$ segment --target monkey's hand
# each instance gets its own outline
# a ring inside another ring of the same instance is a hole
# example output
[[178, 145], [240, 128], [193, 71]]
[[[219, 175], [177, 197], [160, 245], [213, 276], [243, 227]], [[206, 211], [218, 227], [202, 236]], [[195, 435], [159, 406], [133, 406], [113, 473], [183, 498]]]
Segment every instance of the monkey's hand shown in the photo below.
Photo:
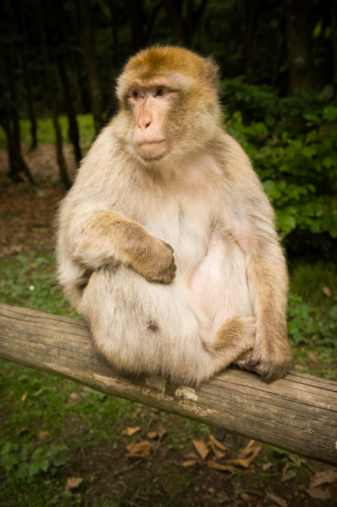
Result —
[[131, 262], [132, 267], [138, 272], [147, 280], [152, 282], [171, 283], [175, 277], [176, 267], [174, 260], [173, 249], [169, 244], [159, 239], [149, 235], [143, 243], [139, 245]]
[[267, 336], [262, 332], [257, 332], [256, 341], [253, 350], [249, 351], [238, 359], [237, 363], [240, 368], [258, 373], [267, 383], [285, 376], [292, 361], [292, 357], [290, 347], [287, 339], [286, 322], [283, 327], [283, 334], [279, 329], [275, 332], [271, 331], [268, 325], [270, 332]]

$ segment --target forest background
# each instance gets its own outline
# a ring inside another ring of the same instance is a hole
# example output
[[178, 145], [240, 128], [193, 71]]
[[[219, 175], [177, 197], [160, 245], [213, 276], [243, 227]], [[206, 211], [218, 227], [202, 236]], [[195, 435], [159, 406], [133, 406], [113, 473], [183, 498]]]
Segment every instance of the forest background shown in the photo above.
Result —
[[[287, 253], [291, 280], [288, 316], [290, 338], [294, 353], [294, 367], [301, 371], [337, 380], [337, 306], [337, 5], [337, 0], [48, 0], [3, 0], [0, 5], [0, 255], [0, 302], [74, 316], [55, 282], [53, 249], [55, 244], [53, 222], [59, 200], [70, 186], [81, 159], [100, 130], [116, 112], [115, 81], [129, 55], [152, 44], [179, 44], [215, 59], [221, 70], [221, 97], [224, 109], [224, 126], [242, 145], [250, 157], [277, 214], [277, 227]], [[22, 504], [35, 506], [52, 500], [74, 504], [97, 498], [97, 485], [101, 495], [109, 499], [103, 477], [93, 488], [91, 477], [96, 476], [90, 467], [81, 470], [82, 457], [97, 453], [109, 442], [117, 450], [126, 443], [121, 440], [123, 422], [115, 423], [114, 438], [93, 428], [103, 423], [106, 413], [117, 414], [122, 403], [61, 382], [4, 362], [2, 368], [0, 419], [3, 423], [0, 435], [0, 479], [4, 481], [0, 499], [10, 500], [17, 490], [17, 481], [22, 480]], [[289, 481], [288, 505], [322, 505], [306, 492], [300, 461], [282, 454], [282, 466], [274, 476], [276, 497], [287, 500], [276, 484]], [[249, 475], [237, 475], [237, 485], [215, 486], [215, 470], [208, 470], [203, 479], [211, 485], [203, 494], [214, 500], [228, 497], [233, 504], [248, 504], [244, 484]], [[154, 502], [155, 492], [136, 486], [127, 470], [113, 496], [123, 505], [142, 505], [142, 497]], [[183, 487], [172, 471], [170, 486], [176, 480], [175, 490], [194, 505], [203, 505], [202, 497], [189, 486]], [[261, 484], [253, 487], [261, 505], [269, 505], [267, 474], [258, 475], [255, 468], [254, 475]], [[70, 446], [61, 435], [75, 411], [78, 436]], [[85, 477], [84, 484], [64, 490], [62, 483], [69, 474]], [[44, 409], [54, 397], [60, 400], [58, 408], [62, 421]], [[175, 423], [185, 448], [190, 437], [184, 423]], [[158, 470], [157, 482], [165, 497], [168, 486]], [[122, 405], [127, 420], [135, 426], [130, 405]], [[263, 460], [274, 463], [275, 451], [264, 451]], [[194, 484], [193, 472], [184, 469], [188, 484]], [[84, 449], [83, 444], [88, 426], [93, 433]], [[43, 477], [42, 493], [33, 487]], [[148, 485], [151, 480], [146, 474], [146, 464], [140, 463]], [[166, 416], [154, 414], [159, 425]], [[8, 416], [10, 406], [16, 408], [16, 415]], [[46, 434], [42, 439], [38, 435], [43, 427]], [[207, 431], [193, 426], [191, 432]], [[175, 506], [175, 492], [170, 497]], [[96, 405], [96, 414], [89, 412]]]

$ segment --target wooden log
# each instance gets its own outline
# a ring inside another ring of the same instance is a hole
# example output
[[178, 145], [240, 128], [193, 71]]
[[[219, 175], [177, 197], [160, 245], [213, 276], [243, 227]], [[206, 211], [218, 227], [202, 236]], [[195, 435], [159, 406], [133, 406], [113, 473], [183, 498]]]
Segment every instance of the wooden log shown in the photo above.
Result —
[[210, 425], [273, 445], [304, 456], [337, 465], [337, 383], [294, 372], [290, 373], [283, 379], [267, 385], [257, 375], [231, 368], [217, 375], [198, 389], [170, 384], [160, 377], [153, 378], [144, 376], [134, 379], [118, 374], [101, 358], [92, 344], [88, 329], [82, 322], [27, 309], [0, 305], [0, 357], [37, 369], [71, 379], [98, 390], [184, 416]]

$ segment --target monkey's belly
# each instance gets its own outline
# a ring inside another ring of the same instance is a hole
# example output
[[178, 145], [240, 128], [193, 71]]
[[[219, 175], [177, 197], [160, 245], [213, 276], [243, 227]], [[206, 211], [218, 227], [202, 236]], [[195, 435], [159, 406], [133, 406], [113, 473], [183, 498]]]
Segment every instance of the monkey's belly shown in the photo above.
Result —
[[206, 315], [213, 322], [214, 326], [219, 326], [227, 319], [236, 316], [249, 316], [253, 314], [251, 300], [248, 287], [244, 253], [234, 240], [230, 236], [227, 240], [217, 232], [213, 232], [211, 235], [207, 254], [198, 265], [188, 281], [187, 286], [192, 294], [197, 305]]
[[211, 288], [215, 289], [220, 284], [223, 277], [223, 267], [226, 255], [226, 246], [223, 240], [219, 234], [214, 231], [211, 236], [207, 254], [198, 265], [192, 274], [190, 279], [188, 282], [188, 287], [194, 296], [199, 307], [208, 315], [208, 298], [206, 296]]

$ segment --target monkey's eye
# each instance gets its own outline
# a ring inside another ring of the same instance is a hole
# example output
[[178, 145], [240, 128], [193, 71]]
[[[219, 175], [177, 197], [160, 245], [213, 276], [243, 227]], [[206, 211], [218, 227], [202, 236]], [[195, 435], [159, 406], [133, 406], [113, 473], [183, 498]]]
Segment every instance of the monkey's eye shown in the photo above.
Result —
[[140, 99], [142, 96], [139, 90], [132, 90], [131, 95], [132, 98], [136, 100]]
[[162, 87], [158, 87], [156, 90], [155, 94], [156, 98], [158, 96], [160, 97], [165, 95], [169, 92], [168, 91], [166, 88]]

